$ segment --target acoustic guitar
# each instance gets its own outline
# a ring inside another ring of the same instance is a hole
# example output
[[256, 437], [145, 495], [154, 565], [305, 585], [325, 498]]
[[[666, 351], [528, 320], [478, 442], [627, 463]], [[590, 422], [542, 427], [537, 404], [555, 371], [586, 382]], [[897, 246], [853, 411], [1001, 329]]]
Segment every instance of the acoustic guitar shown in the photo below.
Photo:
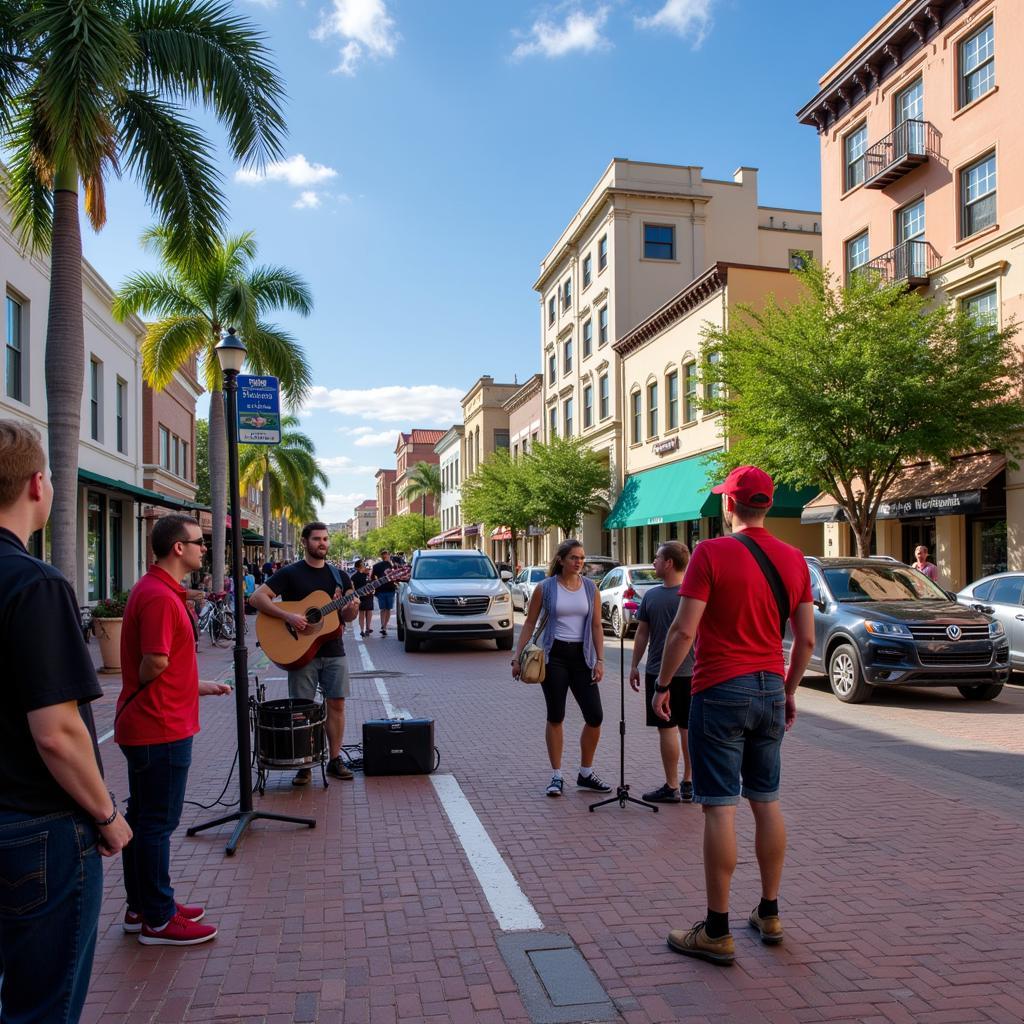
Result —
[[260, 613], [256, 617], [255, 628], [259, 645], [270, 661], [285, 670], [296, 669], [308, 664], [326, 642], [340, 635], [343, 626], [338, 612], [346, 605], [371, 594], [385, 583], [405, 582], [409, 579], [410, 568], [404, 566], [387, 570], [384, 576], [372, 580], [354, 592], [332, 600], [324, 591], [314, 591], [303, 600], [275, 602], [275, 607], [283, 611], [303, 616], [308, 624], [304, 631], [299, 631], [286, 620]]

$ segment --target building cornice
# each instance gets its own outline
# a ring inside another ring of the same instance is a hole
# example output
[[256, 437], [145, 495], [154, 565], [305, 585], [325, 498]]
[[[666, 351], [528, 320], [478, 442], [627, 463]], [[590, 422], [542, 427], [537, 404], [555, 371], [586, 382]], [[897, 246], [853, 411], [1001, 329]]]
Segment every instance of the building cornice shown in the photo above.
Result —
[[457, 440], [461, 440], [464, 435], [464, 424], [453, 424], [445, 433], [434, 446], [434, 453], [440, 455]]
[[543, 374], [536, 373], [528, 380], [508, 399], [503, 403], [502, 408], [511, 413], [520, 408], [541, 393], [543, 382]]

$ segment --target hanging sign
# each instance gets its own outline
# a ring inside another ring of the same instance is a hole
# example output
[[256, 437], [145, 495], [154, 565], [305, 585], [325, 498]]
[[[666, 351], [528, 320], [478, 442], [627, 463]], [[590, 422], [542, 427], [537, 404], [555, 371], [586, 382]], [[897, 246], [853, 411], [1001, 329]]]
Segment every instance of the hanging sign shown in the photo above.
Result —
[[280, 390], [278, 378], [269, 376], [239, 375], [237, 379], [238, 389], [237, 411], [239, 444], [279, 444], [281, 440]]

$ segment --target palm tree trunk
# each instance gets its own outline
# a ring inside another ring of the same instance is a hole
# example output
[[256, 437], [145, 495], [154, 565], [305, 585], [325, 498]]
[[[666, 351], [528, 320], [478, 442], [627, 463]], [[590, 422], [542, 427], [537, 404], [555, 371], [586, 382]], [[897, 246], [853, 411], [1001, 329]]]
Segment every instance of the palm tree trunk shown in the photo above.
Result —
[[47, 403], [49, 458], [54, 495], [50, 524], [51, 534], [51, 561], [77, 591], [78, 472], [81, 408], [84, 378], [85, 348], [83, 310], [82, 255], [78, 207], [78, 170], [72, 165], [57, 172], [55, 179], [49, 304], [45, 356], [45, 380]]
[[270, 487], [271, 489], [269, 457], [265, 464], [265, 470], [263, 480], [263, 498], [264, 554], [263, 558], [264, 564], [270, 560], [270, 546], [272, 521], [270, 503]]
[[[219, 389], [211, 393], [208, 436], [208, 453], [212, 518], [212, 564], [213, 590], [220, 593], [224, 588], [227, 501], [227, 446], [224, 392]], [[234, 531], [240, 529], [240, 523], [232, 523]]]

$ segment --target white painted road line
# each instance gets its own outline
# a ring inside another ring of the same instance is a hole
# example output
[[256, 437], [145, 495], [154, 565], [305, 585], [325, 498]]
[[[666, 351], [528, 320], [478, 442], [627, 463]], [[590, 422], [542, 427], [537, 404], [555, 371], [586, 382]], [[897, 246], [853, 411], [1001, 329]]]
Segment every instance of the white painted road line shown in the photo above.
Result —
[[111, 738], [114, 734], [114, 730], [112, 729], [100, 736], [97, 742], [98, 744], [102, 744]]
[[502, 931], [521, 931], [544, 930], [543, 922], [515, 879], [453, 775], [429, 776], [441, 803]]
[[[397, 708], [392, 704], [383, 679], [378, 677], [374, 681], [378, 694], [384, 706], [385, 716], [390, 719], [408, 719], [412, 717], [410, 713], [404, 709]], [[360, 637], [358, 647], [364, 671], [369, 672], [376, 670], [366, 646]]]

